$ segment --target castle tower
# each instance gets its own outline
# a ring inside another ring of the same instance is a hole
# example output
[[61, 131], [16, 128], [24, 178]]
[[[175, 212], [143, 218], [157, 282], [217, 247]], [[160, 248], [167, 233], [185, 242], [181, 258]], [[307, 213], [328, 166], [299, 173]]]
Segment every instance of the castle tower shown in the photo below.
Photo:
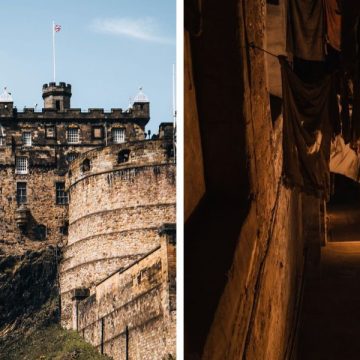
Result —
[[51, 82], [48, 84], [43, 84], [43, 94], [42, 96], [44, 100], [44, 108], [51, 109], [55, 109], [61, 111], [66, 109], [70, 109], [70, 101], [72, 93], [71, 92], [71, 85], [61, 82], [57, 85], [55, 82]]
[[0, 95], [0, 110], [10, 111], [13, 107], [13, 99], [11, 93], [10, 94], [5, 86], [3, 93], [1, 94]]
[[138, 92], [133, 101], [133, 109], [136, 110], [149, 114], [149, 100], [147, 96], [143, 93], [143, 89], [144, 88], [140, 87]]

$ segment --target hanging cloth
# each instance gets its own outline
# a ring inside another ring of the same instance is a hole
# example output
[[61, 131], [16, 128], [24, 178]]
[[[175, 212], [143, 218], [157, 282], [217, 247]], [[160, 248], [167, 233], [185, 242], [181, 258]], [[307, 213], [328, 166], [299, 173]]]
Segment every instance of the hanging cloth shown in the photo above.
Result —
[[281, 66], [283, 99], [283, 174], [285, 185], [292, 187], [298, 187], [305, 192], [325, 199], [329, 198], [330, 181], [329, 166], [331, 138], [334, 124], [339, 124], [339, 113], [333, 75], [326, 75], [322, 81], [314, 83], [306, 83], [300, 80], [292, 70], [284, 57], [279, 57]]
[[316, 61], [322, 61], [325, 59], [324, 40], [324, 20], [322, 0], [289, 0], [288, 6], [287, 29], [287, 52], [294, 56], [305, 60]]
[[341, 5], [340, 0], [324, 0], [324, 7], [326, 23], [326, 39], [332, 48], [338, 51], [341, 51], [341, 18], [342, 20], [341, 11]]
[[355, 181], [359, 181], [359, 175], [360, 161], [359, 157], [353, 149], [351, 149], [350, 144], [346, 144], [342, 136], [338, 135], [331, 144], [330, 169], [331, 172], [341, 174]]

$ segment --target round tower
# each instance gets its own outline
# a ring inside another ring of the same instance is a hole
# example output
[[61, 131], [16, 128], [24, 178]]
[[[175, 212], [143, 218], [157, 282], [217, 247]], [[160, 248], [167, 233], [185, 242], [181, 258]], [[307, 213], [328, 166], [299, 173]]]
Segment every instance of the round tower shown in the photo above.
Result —
[[59, 85], [54, 82], [50, 82], [49, 84], [43, 84], [42, 96], [44, 100], [44, 109], [53, 109], [57, 110], [62, 111], [66, 109], [70, 109], [70, 100], [72, 95], [71, 90], [71, 85], [60, 81]]
[[175, 162], [169, 155], [167, 150], [168, 142], [165, 138], [153, 141], [146, 141], [118, 144], [87, 152], [72, 162], [66, 181], [70, 197], [69, 210], [69, 235], [60, 272], [60, 287], [61, 291], [62, 323], [64, 327], [71, 328], [72, 320], [72, 297], [74, 289], [83, 288], [89, 289], [116, 271], [123, 269], [135, 262], [160, 244], [159, 229], [166, 223], [176, 223]]

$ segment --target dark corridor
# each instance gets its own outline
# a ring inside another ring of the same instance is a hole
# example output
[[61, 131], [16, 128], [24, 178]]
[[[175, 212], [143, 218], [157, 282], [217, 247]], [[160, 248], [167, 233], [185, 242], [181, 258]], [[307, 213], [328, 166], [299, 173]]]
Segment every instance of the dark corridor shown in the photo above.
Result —
[[328, 242], [321, 250], [321, 262], [318, 274], [308, 274], [305, 287], [299, 336], [298, 352], [300, 360], [335, 360], [339, 359], [354, 360], [360, 358], [360, 342], [358, 341], [360, 329], [360, 198], [360, 184], [341, 175], [332, 174], [333, 184], [333, 193], [330, 201], [327, 205], [328, 231]]

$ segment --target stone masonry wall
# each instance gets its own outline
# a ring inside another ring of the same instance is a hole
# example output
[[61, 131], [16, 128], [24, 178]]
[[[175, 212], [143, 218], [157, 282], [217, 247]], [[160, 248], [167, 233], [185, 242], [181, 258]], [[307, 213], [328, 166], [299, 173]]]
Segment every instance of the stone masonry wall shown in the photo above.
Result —
[[[76, 157], [82, 153], [98, 147], [102, 147], [105, 143], [104, 124], [99, 121], [104, 112], [94, 112], [85, 114], [92, 120], [77, 119], [73, 118], [66, 122], [64, 113], [51, 112], [50, 117], [27, 111], [25, 117], [21, 112], [14, 118], [5, 117], [0, 110], [0, 125], [6, 134], [0, 145], [0, 247], [5, 253], [14, 254], [20, 254], [29, 249], [36, 250], [46, 244], [62, 244], [66, 242], [67, 234], [60, 232], [60, 228], [68, 225], [68, 212], [67, 205], [56, 205], [56, 182], [65, 182], [65, 176], [70, 162], [69, 155]], [[15, 220], [18, 205], [16, 199], [16, 182], [26, 182], [27, 192], [27, 201], [26, 206], [30, 211], [27, 228], [25, 232], [20, 231]], [[126, 130], [126, 139], [143, 139], [144, 135], [143, 129], [129, 120], [122, 120], [114, 113], [107, 125], [107, 142], [112, 143], [111, 130], [113, 126], [120, 126]], [[16, 174], [15, 165], [17, 156], [22, 156], [28, 158], [28, 173], [24, 175]], [[80, 140], [78, 144], [67, 144], [66, 132], [69, 127], [75, 127], [80, 129]], [[36, 230], [39, 225], [46, 226], [46, 237], [41, 240], [36, 235]], [[24, 146], [22, 136], [23, 131], [31, 132], [31, 146]], [[93, 128], [101, 128], [104, 136], [100, 139], [93, 138]], [[48, 138], [45, 133], [49, 127], [54, 129], [54, 138]]]
[[[233, 128], [237, 123], [245, 124], [246, 146], [237, 150], [246, 156], [247, 169], [243, 173], [243, 179], [248, 178], [250, 183], [249, 206], [246, 218], [239, 232], [231, 266], [227, 276], [227, 281], [211, 323], [204, 346], [192, 344], [191, 323], [187, 324], [190, 350], [194, 358], [209, 359], [266, 359], [277, 360], [290, 358], [295, 340], [296, 319], [304, 260], [304, 242], [302, 224], [302, 196], [295, 190], [288, 189], [283, 186], [281, 177], [282, 161], [282, 120], [280, 116], [273, 125], [270, 116], [269, 96], [266, 81], [267, 77], [264, 52], [245, 46], [252, 43], [261, 48], [265, 48], [265, 30], [266, 2], [262, 0], [249, 1], [243, 0], [232, 0], [222, 4], [211, 0], [204, 0], [202, 4], [202, 31], [197, 38], [192, 38], [192, 50], [197, 56], [192, 58], [198, 105], [199, 118], [203, 129], [217, 123], [228, 131], [229, 138], [234, 135]], [[211, 171], [213, 164], [208, 159], [210, 151], [203, 144], [204, 166], [207, 177], [206, 190], [216, 176]], [[231, 59], [236, 59], [238, 73], [227, 71]], [[223, 143], [222, 152], [230, 152], [232, 146]], [[233, 207], [238, 200], [234, 195], [227, 203]], [[227, 105], [231, 101], [235, 109], [241, 109], [241, 116]], [[201, 133], [211, 143], [211, 133]], [[228, 164], [228, 172], [234, 171], [234, 167]], [[241, 189], [241, 181], [237, 179], [237, 186]], [[219, 195], [217, 187], [212, 196]], [[226, 50], [226, 64], [222, 62]], [[221, 247], [228, 239], [222, 239]], [[242, 91], [231, 91], [240, 87]], [[240, 141], [231, 143], [239, 146]], [[235, 194], [236, 188], [229, 187]]]
[[[60, 283], [62, 304], [62, 326], [71, 327], [71, 291], [78, 287], [89, 288], [115, 271], [125, 268], [158, 245], [160, 240], [158, 229], [164, 223], [175, 223], [175, 204], [176, 200], [175, 183], [175, 165], [172, 158], [168, 156], [168, 142], [160, 140], [117, 145], [113, 145], [102, 150], [89, 151], [72, 163], [67, 181], [70, 196], [69, 217], [69, 233], [68, 244], [64, 251], [64, 260], [61, 265]], [[118, 154], [123, 150], [130, 150], [129, 160], [123, 163], [118, 163]], [[82, 163], [90, 160], [90, 169], [83, 172]]]
[[90, 297], [73, 305], [77, 307], [77, 329], [84, 338], [104, 353], [116, 359], [144, 359], [161, 359], [169, 354], [175, 355], [176, 349], [175, 309], [171, 307], [170, 298], [174, 295], [174, 291], [169, 285], [169, 278], [175, 275], [173, 266], [168, 266], [168, 260], [175, 255], [175, 247], [163, 238], [160, 245], [138, 261], [122, 271], [118, 272], [96, 286]]
[[[0, 168], [0, 246], [3, 252], [15, 255], [30, 249], [34, 250], [42, 248], [45, 244], [63, 244], [66, 240], [67, 236], [61, 232], [61, 227], [66, 226], [68, 217], [68, 210], [67, 205], [56, 205], [56, 181], [64, 181], [63, 177], [59, 176], [54, 169], [38, 168], [30, 168], [29, 174], [23, 175], [16, 175], [13, 167]], [[25, 234], [18, 228], [15, 218], [18, 206], [16, 196], [16, 189], [18, 181], [27, 183], [27, 206], [30, 212], [29, 221]], [[35, 229], [40, 225], [46, 226], [46, 239], [40, 239]]]

